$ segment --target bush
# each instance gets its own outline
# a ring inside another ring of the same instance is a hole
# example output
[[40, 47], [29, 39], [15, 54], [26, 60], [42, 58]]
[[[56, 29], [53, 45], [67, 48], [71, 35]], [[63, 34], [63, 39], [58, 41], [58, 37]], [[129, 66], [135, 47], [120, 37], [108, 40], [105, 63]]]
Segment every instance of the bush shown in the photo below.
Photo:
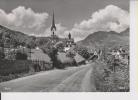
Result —
[[16, 55], [15, 59], [16, 57], [16, 60], [27, 60], [27, 54], [19, 52], [17, 52]]
[[31, 65], [31, 62], [22, 60], [11, 61], [7, 60], [3, 60], [1, 61], [0, 62], [0, 75], [7, 75], [11, 74], [24, 73], [28, 73], [30, 69]]
[[74, 58], [75, 54], [75, 53], [70, 51], [68, 52], [67, 52], [66, 56], [72, 58]]
[[4, 59], [5, 56], [4, 53], [0, 51], [0, 59]]
[[17, 74], [11, 74], [7, 76], [1, 76], [0, 74], [0, 82], [8, 81], [19, 77], [18, 76]]
[[123, 68], [119, 68], [115, 71], [117, 72], [114, 72], [107, 67], [107, 64], [99, 62], [96, 62], [95, 66], [94, 66], [92, 75], [94, 76], [94, 80], [97, 91], [104, 92], [128, 92], [129, 90], [129, 71], [128, 66], [122, 69]]

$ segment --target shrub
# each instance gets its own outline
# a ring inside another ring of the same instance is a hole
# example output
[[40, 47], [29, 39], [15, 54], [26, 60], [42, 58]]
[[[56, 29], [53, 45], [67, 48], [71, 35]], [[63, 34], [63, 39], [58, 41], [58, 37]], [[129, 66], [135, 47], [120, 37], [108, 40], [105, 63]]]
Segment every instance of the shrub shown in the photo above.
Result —
[[0, 59], [4, 59], [5, 56], [4, 53], [0, 51]]
[[27, 60], [27, 54], [19, 52], [17, 52], [16, 55], [15, 59], [16, 57], [16, 60]]
[[12, 61], [6, 60], [2, 60], [0, 63], [0, 75], [7, 75], [11, 74], [24, 73], [28, 73], [30, 69], [31, 63], [32, 62], [21, 60]]
[[76, 53], [70, 51], [66, 53], [66, 56], [72, 58], [74, 58], [75, 54]]
[[125, 92], [129, 91], [129, 70], [128, 66], [124, 66], [123, 68], [119, 67], [116, 70], [116, 72], [113, 71], [108, 68], [106, 63], [96, 62], [95, 66], [94, 66], [92, 75], [94, 76], [94, 80], [97, 91], [104, 92]]

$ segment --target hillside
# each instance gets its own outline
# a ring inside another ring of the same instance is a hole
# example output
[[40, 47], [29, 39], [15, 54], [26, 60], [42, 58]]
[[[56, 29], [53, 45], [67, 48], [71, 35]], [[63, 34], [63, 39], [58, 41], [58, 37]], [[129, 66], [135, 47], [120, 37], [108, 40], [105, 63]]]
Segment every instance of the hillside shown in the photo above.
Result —
[[[78, 45], [85, 46], [93, 48], [101, 47], [105, 46], [103, 47], [111, 47], [123, 45], [129, 45], [129, 29], [126, 30], [120, 33], [117, 33], [112, 31], [108, 32], [100, 31], [93, 33], [86, 37], [85, 39], [78, 42], [77, 43]], [[9, 46], [14, 46], [19, 44], [20, 46], [20, 44], [25, 45], [30, 45], [32, 47], [37, 46], [42, 48], [46, 48], [47, 46], [51, 44], [51, 42], [50, 44], [51, 38], [49, 37], [42, 37], [28, 36], [28, 35], [21, 32], [12, 30], [1, 25], [0, 26], [0, 36], [3, 35], [5, 35], [6, 38], [8, 38], [8, 46], [11, 45]], [[57, 38], [57, 41], [64, 41], [64, 39], [62, 38]]]
[[86, 47], [98, 48], [96, 47], [100, 48], [104, 46], [105, 47], [110, 47], [108, 48], [112, 47], [119, 46], [129, 45], [129, 29], [126, 30], [120, 33], [117, 33], [113, 31], [108, 32], [100, 31], [96, 32], [92, 34], [91, 34], [85, 38], [85, 39], [78, 42], [76, 43], [79, 45], [88, 46]]
[[[0, 26], [0, 36], [2, 36], [2, 35], [7, 39], [6, 43], [11, 46], [12, 44], [14, 46], [20, 44], [26, 45], [30, 43], [30, 42], [35, 40], [35, 37], [33, 36], [29, 36], [21, 32], [12, 30], [8, 28], [1, 25]], [[4, 37], [3, 39], [5, 40]]]
[[[7, 38], [6, 42], [7, 46], [23, 45], [27, 46], [28, 45], [32, 47], [32, 48], [36, 46], [41, 47], [46, 47], [46, 46], [49, 42], [51, 39], [50, 37], [40, 37], [30, 36], [21, 32], [12, 30], [8, 28], [1, 25], [0, 26], [0, 37], [3, 36], [5, 36], [6, 40]], [[65, 39], [57, 38], [57, 41], [61, 40], [61, 41]], [[5, 40], [4, 37], [3, 39]]]

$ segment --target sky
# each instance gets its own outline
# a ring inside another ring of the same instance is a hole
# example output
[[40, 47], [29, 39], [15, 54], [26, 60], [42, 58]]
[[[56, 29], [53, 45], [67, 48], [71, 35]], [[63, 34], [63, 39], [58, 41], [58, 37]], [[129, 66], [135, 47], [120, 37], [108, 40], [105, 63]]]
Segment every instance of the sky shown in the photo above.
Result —
[[54, 9], [55, 16], [55, 20], [57, 29], [57, 33], [55, 33], [61, 37], [66, 37], [69, 32], [70, 32], [75, 39], [77, 41], [83, 39], [89, 35], [91, 33], [98, 31], [115, 31], [119, 33], [129, 27], [129, 0], [0, 0], [0, 24], [8, 27], [8, 28], [23, 32], [26, 34], [30, 35], [41, 36], [46, 36], [50, 35], [51, 17]]

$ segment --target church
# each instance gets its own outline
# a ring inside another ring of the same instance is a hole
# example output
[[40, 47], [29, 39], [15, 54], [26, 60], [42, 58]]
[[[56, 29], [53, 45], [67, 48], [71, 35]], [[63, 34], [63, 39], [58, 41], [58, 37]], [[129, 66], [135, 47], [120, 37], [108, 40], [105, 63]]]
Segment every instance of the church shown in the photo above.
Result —
[[56, 29], [57, 31], [55, 23], [54, 13], [53, 11], [52, 19], [51, 32], [51, 41], [53, 45], [57, 42], [58, 38], [58, 36], [56, 34]]
[[[63, 44], [64, 44], [64, 50], [65, 52], [71, 49], [72, 48], [74, 48], [76, 44], [75, 45], [74, 38], [71, 37], [71, 33], [69, 33], [67, 38], [65, 38], [65, 40]], [[55, 23], [55, 18], [54, 13], [53, 11], [52, 19], [51, 32], [51, 38], [53, 45], [55, 43], [58, 37], [56, 34], [56, 30], [57, 30]]]
[[71, 49], [72, 48], [74, 48], [76, 44], [75, 43], [73, 37], [72, 39], [70, 32], [68, 35], [68, 38], [65, 38], [65, 45], [64, 50], [65, 52]]

